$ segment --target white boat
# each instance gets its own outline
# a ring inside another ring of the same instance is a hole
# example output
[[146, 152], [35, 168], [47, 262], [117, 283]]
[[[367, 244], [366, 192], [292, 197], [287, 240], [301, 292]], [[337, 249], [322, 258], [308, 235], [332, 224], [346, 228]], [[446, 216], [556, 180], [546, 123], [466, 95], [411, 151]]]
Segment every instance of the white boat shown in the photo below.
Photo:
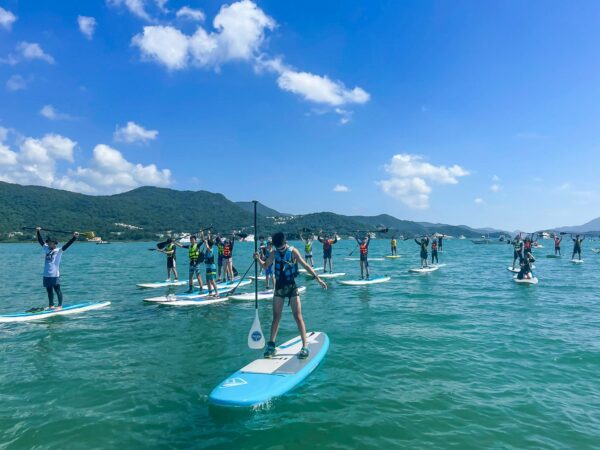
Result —
[[458, 239], [461, 240], [466, 240], [466, 237], [464, 235], [460, 235]]

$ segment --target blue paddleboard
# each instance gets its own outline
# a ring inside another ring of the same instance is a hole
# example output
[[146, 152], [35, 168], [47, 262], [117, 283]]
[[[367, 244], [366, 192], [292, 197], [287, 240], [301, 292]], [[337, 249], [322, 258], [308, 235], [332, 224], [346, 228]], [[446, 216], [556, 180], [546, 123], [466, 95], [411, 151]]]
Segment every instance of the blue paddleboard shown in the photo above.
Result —
[[76, 314], [91, 310], [102, 308], [110, 305], [110, 301], [103, 301], [105, 302], [91, 303], [92, 302], [75, 304], [66, 306], [59, 310], [53, 309], [45, 309], [41, 311], [16, 313], [0, 315], [0, 323], [32, 321], [60, 315], [67, 315]]
[[238, 407], [251, 406], [262, 404], [276, 397], [283, 395], [294, 388], [306, 378], [316, 368], [326, 355], [329, 347], [329, 337], [323, 332], [309, 332], [307, 337], [310, 354], [307, 359], [299, 359], [297, 354], [301, 351], [302, 343], [300, 336], [294, 338], [277, 347], [277, 355], [270, 359], [261, 358], [254, 361], [233, 374], [214, 388], [209, 397], [210, 402], [217, 405]]

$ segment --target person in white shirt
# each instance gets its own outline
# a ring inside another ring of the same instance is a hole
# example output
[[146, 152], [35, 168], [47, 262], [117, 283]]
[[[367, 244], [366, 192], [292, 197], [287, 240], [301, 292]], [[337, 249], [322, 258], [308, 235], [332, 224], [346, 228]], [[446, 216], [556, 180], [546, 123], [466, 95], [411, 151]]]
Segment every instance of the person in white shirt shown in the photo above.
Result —
[[[41, 228], [37, 226], [36, 230], [37, 240], [42, 247], [45, 254], [45, 261], [43, 277], [43, 285], [46, 289], [49, 302], [49, 309], [62, 309], [63, 297], [60, 285], [60, 265], [63, 252], [67, 250], [77, 239], [79, 235], [79, 232], [74, 232], [71, 239], [62, 247], [58, 247], [58, 242], [56, 239], [49, 237], [44, 241], [41, 235]], [[56, 293], [58, 300], [58, 306], [54, 306], [54, 293]]]

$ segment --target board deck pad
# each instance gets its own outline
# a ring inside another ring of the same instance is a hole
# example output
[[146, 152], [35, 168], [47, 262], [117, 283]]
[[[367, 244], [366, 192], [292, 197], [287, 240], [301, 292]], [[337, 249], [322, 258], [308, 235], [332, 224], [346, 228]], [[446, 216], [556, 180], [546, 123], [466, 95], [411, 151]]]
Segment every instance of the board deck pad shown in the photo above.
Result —
[[299, 336], [292, 339], [277, 347], [276, 356], [270, 359], [260, 358], [248, 364], [220, 383], [209, 395], [209, 401], [214, 404], [225, 406], [252, 406], [262, 404], [291, 390], [304, 380], [318, 365], [323, 359], [329, 348], [329, 337], [323, 332], [311, 332], [306, 334], [310, 353], [307, 359], [299, 359], [298, 355], [302, 346], [302, 342]]

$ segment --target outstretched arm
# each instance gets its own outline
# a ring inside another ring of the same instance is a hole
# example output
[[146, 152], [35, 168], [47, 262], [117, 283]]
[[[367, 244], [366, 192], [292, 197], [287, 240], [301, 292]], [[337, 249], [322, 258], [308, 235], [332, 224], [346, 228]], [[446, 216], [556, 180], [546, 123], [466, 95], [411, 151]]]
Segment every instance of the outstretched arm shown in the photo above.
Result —
[[41, 228], [37, 227], [39, 228], [36, 228], [36, 236], [39, 244], [43, 247], [45, 244], [40, 232]]
[[260, 256], [259, 252], [255, 253], [254, 257], [256, 261], [263, 269], [267, 269], [273, 262], [275, 257], [275, 253], [273, 250], [264, 261], [260, 258]]
[[79, 233], [78, 232], [74, 232], [72, 237], [62, 248], [62, 250], [63, 252], [67, 250], [77, 239], [79, 235]]
[[295, 247], [292, 252], [294, 257], [299, 264], [312, 276], [316, 279], [319, 284], [325, 289], [327, 289], [327, 285], [326, 284], [319, 276], [310, 265], [307, 264], [301, 256], [299, 252]]

